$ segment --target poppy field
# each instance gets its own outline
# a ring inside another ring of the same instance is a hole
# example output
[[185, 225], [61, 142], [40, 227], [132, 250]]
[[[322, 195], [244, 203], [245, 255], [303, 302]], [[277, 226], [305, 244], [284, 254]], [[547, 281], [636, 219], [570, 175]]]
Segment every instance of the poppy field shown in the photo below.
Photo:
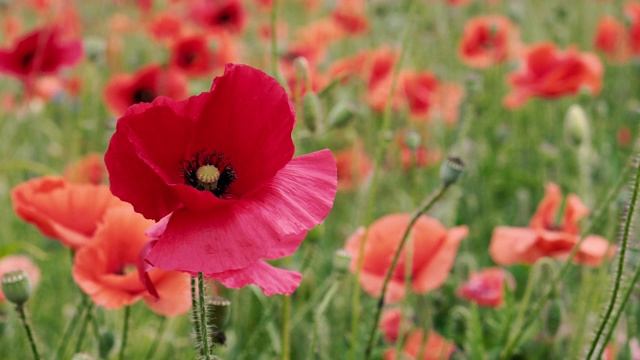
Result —
[[0, 12], [0, 359], [399, 359], [640, 359], [640, 244], [635, 230], [640, 190], [639, 144], [640, 95], [640, 2], [633, 0], [123, 0], [112, 1], [2, 0]]

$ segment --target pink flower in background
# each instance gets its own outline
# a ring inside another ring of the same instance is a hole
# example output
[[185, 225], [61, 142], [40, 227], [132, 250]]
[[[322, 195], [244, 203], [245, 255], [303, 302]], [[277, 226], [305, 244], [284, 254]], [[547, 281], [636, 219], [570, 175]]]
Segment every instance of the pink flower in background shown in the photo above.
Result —
[[514, 287], [513, 280], [507, 272], [501, 268], [497, 267], [493, 267], [470, 274], [469, 280], [458, 288], [457, 292], [459, 296], [477, 304], [481, 306], [494, 307], [498, 307], [502, 305], [504, 300], [505, 283], [512, 288]]

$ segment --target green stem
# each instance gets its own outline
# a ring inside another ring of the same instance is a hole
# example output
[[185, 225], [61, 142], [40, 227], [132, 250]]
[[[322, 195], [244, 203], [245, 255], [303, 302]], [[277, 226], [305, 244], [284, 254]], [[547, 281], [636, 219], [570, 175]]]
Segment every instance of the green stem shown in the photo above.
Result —
[[378, 325], [384, 303], [384, 299], [391, 277], [399, 259], [400, 255], [409, 236], [411, 229], [420, 216], [431, 208], [444, 194], [449, 187], [443, 185], [424, 201], [424, 203], [414, 212], [406, 229], [399, 245], [394, 254], [393, 260], [387, 272], [384, 280], [380, 297], [379, 297], [375, 314], [374, 321], [371, 327], [365, 353], [365, 359], [370, 359], [372, 353]]
[[282, 353], [281, 360], [290, 360], [290, 322], [291, 304], [291, 300], [289, 296], [284, 295], [283, 302], [282, 327]]
[[152, 359], [156, 351], [160, 345], [160, 341], [161, 341], [164, 334], [166, 328], [167, 318], [161, 315], [160, 319], [160, 323], [153, 342], [147, 353], [145, 359]]
[[600, 325], [593, 340], [587, 356], [587, 360], [591, 358], [599, 342], [601, 336], [608, 322], [615, 307], [621, 282], [622, 282], [623, 270], [627, 257], [626, 255], [629, 237], [631, 232], [631, 225], [634, 215], [640, 189], [640, 166], [638, 166], [635, 176], [632, 195], [628, 210], [625, 216], [625, 222], [623, 230], [620, 253], [618, 261], [613, 289], [608, 307], [604, 315], [601, 320]]
[[32, 332], [31, 328], [27, 319], [25, 310], [23, 304], [18, 304], [20, 305], [16, 305], [16, 310], [18, 313], [22, 323], [25, 329], [30, 345], [33, 353], [34, 359], [39, 360], [40, 358], [34, 338]]
[[579, 240], [572, 250], [562, 266], [560, 270], [551, 282], [544, 293], [526, 318], [522, 327], [516, 331], [511, 340], [503, 349], [501, 358], [508, 358], [516, 345], [517, 345], [528, 327], [538, 318], [540, 313], [554, 291], [569, 270], [572, 262], [587, 234], [591, 232], [604, 213], [604, 211], [610, 204], [613, 199], [621, 190], [627, 178], [627, 174], [632, 168], [630, 160], [615, 185], [610, 190], [598, 209], [591, 218], [589, 225], [585, 230], [581, 232]]
[[409, 295], [411, 291], [411, 285], [413, 262], [413, 253], [414, 245], [411, 237], [407, 239], [407, 249], [405, 252], [405, 256], [406, 260], [405, 263], [404, 285], [405, 295], [402, 300], [401, 305], [401, 312], [398, 335], [395, 348], [395, 353], [398, 354], [397, 357], [401, 357], [400, 355], [406, 338], [405, 335], [408, 334], [408, 328], [406, 325], [407, 315], [409, 304]]
[[202, 347], [204, 350], [205, 359], [209, 360], [211, 359], [210, 352], [209, 343], [208, 328], [206, 318], [206, 313], [204, 287], [204, 280], [202, 272], [198, 272], [198, 304], [200, 319], [200, 323], [202, 343]]
[[76, 307], [76, 310], [70, 322], [65, 330], [63, 334], [61, 342], [56, 353], [56, 358], [60, 359], [64, 358], [64, 353], [66, 349], [66, 345], [70, 342], [68, 340], [75, 329], [78, 321], [84, 312], [88, 304], [86, 295], [83, 293], [81, 293], [81, 301], [80, 305]]
[[[407, 52], [413, 20], [415, 16], [411, 10], [414, 8], [415, 0], [410, 0], [409, 6], [408, 6], [410, 17], [402, 39], [399, 58], [393, 69], [390, 93], [389, 98], [385, 106], [382, 125], [379, 132], [379, 139], [376, 153], [374, 159], [370, 185], [368, 191], [365, 209], [365, 224], [369, 224], [371, 221], [376, 189], [383, 157], [391, 140], [387, 137], [387, 133], [391, 126], [391, 120], [392, 106], [401, 67]], [[368, 226], [367, 226], [358, 250], [358, 257], [355, 274], [352, 287], [351, 318], [351, 342], [349, 360], [356, 360], [357, 347], [359, 343], [360, 307], [360, 299], [361, 291], [359, 281], [363, 266], [363, 255], [368, 236]]]
[[130, 314], [130, 306], [125, 306], [124, 313], [123, 327], [122, 334], [122, 338], [120, 350], [119, 354], [119, 358], [120, 360], [124, 360], [125, 359], [124, 355], [127, 341], [128, 330], [128, 326]]
[[333, 297], [339, 288], [340, 282], [336, 280], [332, 282], [331, 286], [324, 296], [317, 309], [314, 313], [314, 320], [312, 337], [311, 342], [309, 349], [309, 353], [307, 358], [310, 360], [314, 358], [313, 354], [318, 333], [318, 326], [319, 322]]
[[196, 337], [196, 348], [198, 348], [200, 356], [205, 356], [205, 352], [203, 346], [201, 325], [199, 317], [198, 312], [199, 307], [198, 306], [197, 289], [196, 278], [192, 276], [191, 279], [191, 286], [192, 308], [192, 320]]
[[86, 312], [85, 312], [83, 321], [80, 328], [80, 331], [74, 352], [76, 353], [80, 352], [84, 339], [84, 338], [86, 331], [87, 326], [91, 316], [91, 312], [93, 308], [93, 303], [89, 302]]

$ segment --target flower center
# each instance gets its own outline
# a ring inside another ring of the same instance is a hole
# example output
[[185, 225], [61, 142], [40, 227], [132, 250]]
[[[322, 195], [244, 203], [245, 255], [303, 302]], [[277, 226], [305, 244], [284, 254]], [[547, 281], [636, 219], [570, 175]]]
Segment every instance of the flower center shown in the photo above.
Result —
[[208, 191], [220, 198], [226, 199], [230, 198], [230, 186], [236, 178], [236, 172], [229, 157], [222, 153], [210, 152], [203, 150], [194, 154], [190, 159], [182, 160], [181, 167], [182, 176], [186, 184], [199, 190], [204, 191]]
[[151, 102], [155, 99], [156, 95], [155, 95], [154, 91], [145, 88], [141, 88], [136, 90], [133, 94], [132, 99], [132, 104], [137, 104], [143, 102]]

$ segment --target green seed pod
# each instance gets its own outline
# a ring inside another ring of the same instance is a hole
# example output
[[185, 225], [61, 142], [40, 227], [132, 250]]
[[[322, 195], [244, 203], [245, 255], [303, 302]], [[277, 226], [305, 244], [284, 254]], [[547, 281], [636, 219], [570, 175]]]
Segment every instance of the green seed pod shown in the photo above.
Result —
[[405, 133], [404, 137], [404, 141], [407, 146], [412, 150], [417, 150], [420, 146], [422, 140], [420, 135], [417, 131], [410, 130]]
[[460, 158], [454, 157], [448, 157], [443, 163], [440, 170], [440, 176], [443, 186], [450, 186], [458, 180], [462, 174], [464, 170], [464, 164]]
[[303, 118], [304, 122], [308, 129], [312, 132], [316, 132], [319, 124], [322, 120], [322, 108], [320, 100], [316, 94], [312, 92], [307, 92], [303, 98]]
[[549, 306], [547, 310], [546, 315], [544, 322], [544, 330], [545, 334], [551, 338], [555, 337], [562, 322], [563, 318], [563, 312], [561, 303], [559, 299], [553, 299]]
[[585, 112], [581, 106], [573, 104], [570, 107], [565, 118], [564, 129], [565, 140], [571, 145], [575, 146], [579, 146], [584, 143], [589, 142], [590, 138], [590, 129], [588, 120]]
[[100, 335], [99, 342], [99, 355], [102, 360], [102, 358], [106, 359], [113, 348], [113, 347], [115, 343], [115, 338], [112, 332], [108, 331], [106, 331]]
[[231, 302], [223, 297], [217, 296], [213, 296], [207, 303], [207, 325], [211, 327], [215, 330], [219, 331], [223, 330], [230, 317], [230, 308]]
[[334, 257], [333, 266], [335, 272], [339, 275], [343, 275], [349, 272], [350, 262], [351, 264], [352, 257], [350, 253], [342, 249], [335, 251]]
[[105, 40], [97, 37], [88, 37], [84, 39], [83, 43], [87, 59], [92, 62], [98, 64], [104, 63], [106, 54], [106, 50], [107, 46]]
[[342, 101], [334, 105], [327, 116], [327, 120], [328, 126], [332, 129], [341, 128], [345, 126], [353, 119], [354, 115], [354, 111], [352, 105], [346, 102]]
[[21, 305], [25, 303], [30, 296], [32, 289], [28, 274], [25, 270], [16, 270], [4, 274], [1, 280], [2, 286], [2, 290], [6, 298], [11, 302], [17, 305]]

